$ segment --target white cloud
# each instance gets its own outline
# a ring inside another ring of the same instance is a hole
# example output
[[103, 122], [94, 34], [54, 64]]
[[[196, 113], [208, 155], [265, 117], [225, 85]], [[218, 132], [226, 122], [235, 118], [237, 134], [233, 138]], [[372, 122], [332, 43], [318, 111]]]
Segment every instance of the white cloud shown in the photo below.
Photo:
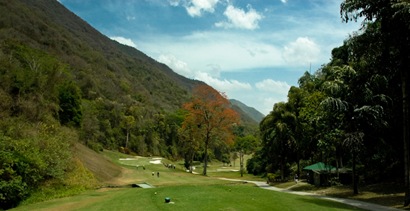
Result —
[[180, 0], [170, 0], [168, 1], [170, 5], [175, 7], [179, 6]]
[[289, 88], [290, 90], [290, 86], [287, 82], [279, 81], [275, 81], [271, 79], [266, 79], [262, 81], [255, 84], [256, 88], [257, 88], [262, 91], [270, 92], [278, 94], [287, 95]]
[[320, 47], [313, 41], [306, 37], [298, 37], [295, 41], [291, 42], [283, 48], [283, 57], [286, 62], [291, 65], [298, 66], [305, 66], [310, 63], [318, 61], [320, 57]]
[[188, 63], [192, 70], [198, 70], [206, 72], [214, 77], [219, 77], [219, 73], [241, 69], [248, 69], [258, 67], [279, 67], [284, 65], [285, 63], [282, 57], [282, 49], [276, 46], [270, 42], [268, 33], [261, 36], [255, 35], [251, 37], [235, 33], [223, 31], [224, 32], [196, 32], [187, 36], [179, 37], [158, 36], [146, 37], [146, 39], [138, 41], [140, 49], [155, 58], [159, 58], [160, 55], [172, 54], [176, 57]]
[[134, 16], [128, 16], [125, 18], [129, 21], [134, 20], [136, 20], [136, 17]]
[[132, 47], [137, 48], [137, 46], [131, 39], [122, 37], [120, 36], [116, 36], [114, 37], [110, 37], [110, 39], [114, 40], [122, 44], [127, 45]]
[[[188, 13], [191, 17], [198, 17], [202, 16], [202, 13], [205, 12], [213, 13], [217, 4], [220, 1], [218, 0], [189, 0], [185, 3], [185, 7]], [[174, 3], [174, 5], [177, 5], [175, 2]]]
[[230, 92], [245, 90], [251, 90], [252, 86], [248, 83], [238, 82], [240, 81], [235, 80], [231, 80], [221, 79], [213, 77], [207, 73], [203, 72], [198, 72], [196, 75], [195, 79], [203, 81], [209, 85], [220, 91], [227, 93], [228, 97]]
[[178, 59], [173, 55], [167, 54], [169, 55], [159, 55], [158, 61], [167, 65], [177, 73], [189, 78], [193, 78], [197, 80], [201, 80], [217, 89], [225, 92], [235, 90], [248, 90], [253, 89], [249, 83], [243, 83], [236, 80], [219, 79], [219, 67], [216, 65], [209, 65], [216, 72], [212, 72], [195, 71], [191, 70], [187, 63], [183, 61]]
[[264, 17], [260, 14], [249, 5], [247, 6], [248, 10], [247, 12], [239, 8], [235, 8], [234, 6], [230, 5], [229, 4], [224, 13], [224, 15], [229, 19], [226, 21], [214, 23], [216, 27], [231, 28], [235, 28], [253, 30], [259, 28], [259, 24], [258, 26], [259, 21]]
[[167, 54], [169, 55], [160, 55], [158, 59], [157, 60], [162, 63], [166, 64], [168, 66], [177, 73], [184, 76], [189, 78], [193, 78], [194, 77], [193, 73], [188, 66], [188, 65], [186, 62], [179, 60], [173, 55]]
[[281, 0], [282, 3], [287, 3], [289, 1], [287, 0]]

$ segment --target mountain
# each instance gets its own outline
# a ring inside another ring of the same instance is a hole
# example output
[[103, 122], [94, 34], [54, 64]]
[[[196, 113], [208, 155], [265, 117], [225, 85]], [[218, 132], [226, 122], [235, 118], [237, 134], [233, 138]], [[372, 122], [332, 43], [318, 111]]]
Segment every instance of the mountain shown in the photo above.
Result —
[[[98, 174], [100, 167], [90, 164], [95, 154], [83, 152], [77, 143], [82, 143], [95, 151], [110, 149], [125, 153], [151, 156], [156, 155], [174, 159], [182, 159], [187, 152], [183, 150], [180, 127], [185, 115], [179, 108], [190, 99], [193, 87], [204, 84], [203, 82], [189, 79], [177, 74], [167, 66], [158, 62], [136, 49], [121, 44], [106, 37], [55, 0], [0, 0], [0, 170], [0, 178], [5, 181], [0, 184], [0, 193], [4, 193], [0, 200], [0, 210], [12, 208], [36, 191], [49, 196], [71, 194], [70, 187], [76, 190], [95, 187], [95, 178], [108, 179], [119, 173], [118, 169], [113, 168], [101, 178], [91, 175], [89, 171]], [[257, 123], [238, 106], [234, 106], [241, 115], [244, 133], [257, 133]], [[229, 157], [229, 148], [219, 147], [212, 152], [215, 158], [221, 160], [225, 157]]]
[[124, 103], [142, 103], [157, 111], [172, 111], [180, 107], [183, 102], [187, 101], [193, 87], [204, 82], [189, 79], [177, 74], [167, 66], [154, 60], [135, 48], [123, 45], [110, 39], [95, 29], [55, 0], [27, 0], [7, 1], [1, 0], [0, 5], [0, 39], [4, 41], [12, 40], [20, 42], [32, 48], [47, 52], [70, 66], [71, 73], [80, 87], [84, 98], [92, 100], [100, 97], [107, 100], [118, 101], [118, 96], [127, 96], [132, 99]]
[[234, 99], [230, 99], [231, 104], [235, 107], [234, 108], [236, 107], [243, 111], [246, 114], [242, 116], [245, 118], [249, 117], [250, 118], [257, 123], [260, 123], [265, 116], [257, 110], [255, 108], [251, 107], [250, 107], [239, 101]]
[[[80, 128], [81, 139], [110, 148], [127, 145], [123, 137], [127, 119], [133, 116], [134, 120], [130, 119], [133, 128], [141, 128], [132, 132], [132, 149], [139, 153], [151, 151], [157, 154], [165, 153], [161, 146], [172, 143], [157, 143], [156, 136], [152, 136], [151, 131], [160, 129], [154, 125], [163, 125], [158, 122], [175, 121], [174, 115], [184, 102], [188, 102], [193, 87], [204, 82], [189, 79], [177, 74], [167, 66], [158, 62], [136, 49], [109, 39], [55, 0], [0, 0], [0, 57], [1, 73], [0, 95], [4, 100], [0, 104], [0, 117], [13, 117], [22, 116], [33, 121], [41, 121], [45, 122], [66, 118], [63, 123]], [[247, 106], [234, 106], [241, 115], [243, 123], [247, 125], [258, 125], [249, 115], [248, 110], [240, 111]], [[148, 147], [153, 141], [159, 146], [152, 148]]]
[[0, 34], [1, 40], [16, 40], [32, 48], [39, 49], [56, 57], [61, 61], [69, 65], [70, 71], [81, 88], [84, 97], [88, 99], [95, 99], [100, 97], [104, 99], [113, 100], [119, 96], [128, 95], [132, 98], [149, 105], [158, 110], [174, 110], [187, 100], [191, 88], [200, 82], [188, 79], [178, 75], [165, 65], [160, 64], [136, 49], [120, 44], [103, 35], [63, 6], [56, 0], [20, 0], [18, 1], [1, 1]]

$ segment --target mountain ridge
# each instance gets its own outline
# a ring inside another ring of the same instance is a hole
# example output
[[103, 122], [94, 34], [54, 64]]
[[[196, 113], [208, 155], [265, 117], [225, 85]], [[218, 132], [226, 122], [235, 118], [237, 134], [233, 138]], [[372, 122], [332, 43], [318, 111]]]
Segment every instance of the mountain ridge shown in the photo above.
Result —
[[235, 106], [240, 108], [243, 111], [253, 120], [258, 123], [260, 123], [265, 116], [261, 112], [256, 109], [252, 107], [248, 106], [242, 102], [238, 100], [234, 99], [230, 99], [231, 104]]

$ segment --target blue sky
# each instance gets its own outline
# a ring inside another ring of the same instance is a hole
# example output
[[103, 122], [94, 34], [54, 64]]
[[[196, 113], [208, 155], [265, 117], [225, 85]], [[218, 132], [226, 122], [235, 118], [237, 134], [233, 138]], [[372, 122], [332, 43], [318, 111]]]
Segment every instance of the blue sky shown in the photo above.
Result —
[[241, 101], [267, 115], [272, 110], [274, 103], [287, 100], [287, 92], [291, 86], [296, 86], [298, 80], [305, 71], [315, 71], [330, 60], [332, 49], [341, 45], [346, 38], [360, 27], [359, 23], [342, 23], [339, 12], [341, 0], [176, 0], [58, 0], [65, 6], [105, 35], [119, 42], [135, 47], [154, 59], [168, 65], [176, 72], [189, 78], [202, 80], [228, 96]]

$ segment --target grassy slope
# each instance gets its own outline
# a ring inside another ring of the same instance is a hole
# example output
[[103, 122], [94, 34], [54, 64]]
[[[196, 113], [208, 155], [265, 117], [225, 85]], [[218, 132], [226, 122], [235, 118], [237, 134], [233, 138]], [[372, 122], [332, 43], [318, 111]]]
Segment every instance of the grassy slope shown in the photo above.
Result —
[[[180, 163], [175, 163], [176, 169], [170, 169], [161, 164], [151, 164], [156, 158], [136, 157], [132, 160], [122, 160], [118, 159], [129, 157], [115, 152], [106, 151], [100, 155], [96, 155], [79, 145], [78, 152], [85, 157], [94, 157], [87, 166], [99, 166], [102, 171], [94, 171], [96, 177], [105, 178], [103, 183], [119, 186], [115, 188], [104, 188], [89, 191], [79, 195], [19, 207], [14, 210], [222, 210], [347, 210], [359, 210], [352, 207], [333, 202], [261, 189], [247, 183], [218, 180], [219, 176], [240, 177], [239, 172], [229, 172], [219, 164], [212, 163], [209, 169], [212, 176], [206, 177], [185, 172]], [[130, 184], [146, 182], [156, 187], [151, 189], [131, 188]], [[173, 203], [169, 204], [163, 202], [165, 197], [170, 197]], [[105, 172], [105, 167], [109, 167], [107, 172], [108, 177], [102, 175], [98, 176], [101, 172]], [[160, 172], [160, 177], [152, 176], [152, 172]], [[246, 179], [259, 179], [247, 174]], [[118, 173], [118, 169], [122, 169], [119, 177], [113, 176]], [[161, 160], [165, 163], [172, 163], [167, 160]], [[115, 168], [111, 168], [113, 164], [118, 164]], [[106, 159], [113, 159], [113, 163]], [[137, 170], [136, 164], [140, 166]], [[142, 169], [143, 164], [146, 169]]]
[[75, 143], [74, 150], [75, 156], [79, 158], [87, 169], [89, 169], [94, 175], [98, 181], [102, 182], [109, 181], [119, 176], [120, 176], [122, 170], [121, 167], [112, 162], [111, 159], [104, 158], [104, 157], [94, 151], [83, 145], [79, 143]]

